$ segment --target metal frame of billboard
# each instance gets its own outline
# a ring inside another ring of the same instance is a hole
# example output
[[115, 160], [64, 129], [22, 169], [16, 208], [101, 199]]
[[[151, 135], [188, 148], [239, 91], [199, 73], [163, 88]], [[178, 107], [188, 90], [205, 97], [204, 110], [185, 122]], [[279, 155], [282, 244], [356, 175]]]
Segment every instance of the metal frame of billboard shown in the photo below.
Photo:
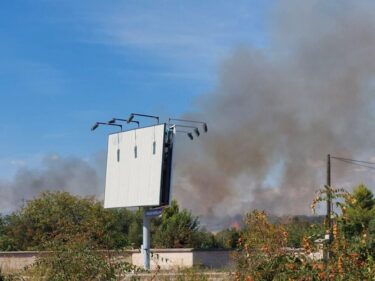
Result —
[[173, 158], [174, 136], [174, 132], [168, 128], [166, 127], [165, 139], [164, 143], [163, 156], [162, 173], [161, 192], [161, 199], [160, 201], [161, 205], [169, 205], [171, 198], [172, 189], [171, 191], [172, 184]]

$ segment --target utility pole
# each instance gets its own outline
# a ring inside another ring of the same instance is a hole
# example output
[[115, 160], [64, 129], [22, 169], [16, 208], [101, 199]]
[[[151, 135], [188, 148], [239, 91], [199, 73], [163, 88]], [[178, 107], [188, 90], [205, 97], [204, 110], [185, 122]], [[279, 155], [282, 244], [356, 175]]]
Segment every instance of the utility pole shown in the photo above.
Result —
[[329, 257], [329, 251], [330, 245], [332, 238], [332, 222], [331, 218], [332, 208], [332, 204], [331, 183], [331, 157], [329, 153], [327, 156], [327, 169], [326, 188], [327, 204], [327, 208], [326, 221], [327, 227], [325, 241], [326, 239], [326, 247], [324, 260], [328, 261]]
[[331, 235], [332, 222], [331, 219], [331, 214], [332, 210], [331, 209], [332, 205], [331, 186], [331, 157], [329, 153], [327, 156], [327, 180], [326, 184], [327, 192], [327, 220], [328, 228]]

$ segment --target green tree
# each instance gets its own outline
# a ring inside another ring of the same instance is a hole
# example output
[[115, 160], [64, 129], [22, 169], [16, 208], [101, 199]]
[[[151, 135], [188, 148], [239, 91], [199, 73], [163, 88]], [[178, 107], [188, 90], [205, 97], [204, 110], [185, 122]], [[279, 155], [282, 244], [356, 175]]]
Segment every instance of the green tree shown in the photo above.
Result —
[[320, 238], [322, 238], [324, 231], [324, 225], [322, 217], [321, 222], [317, 221], [313, 223], [314, 220], [309, 217], [303, 218], [296, 216], [292, 218], [283, 224], [288, 234], [288, 246], [295, 248], [302, 248], [302, 242], [304, 237], [308, 237], [313, 240]]
[[133, 248], [140, 248], [140, 247], [142, 243], [142, 229], [143, 217], [143, 213], [140, 208], [135, 212], [134, 212], [127, 231], [127, 235], [129, 242], [130, 246]]
[[373, 194], [365, 185], [361, 184], [356, 187], [352, 192], [352, 196], [347, 199], [343, 205], [342, 209], [343, 209], [342, 223], [344, 232], [347, 237], [355, 237], [361, 234], [364, 230], [368, 229], [370, 221], [374, 219], [375, 215], [375, 202]]
[[5, 236], [11, 238], [11, 244], [8, 248], [12, 250], [46, 250], [49, 246], [48, 242], [59, 240], [63, 243], [69, 235], [78, 234], [84, 234], [88, 236], [103, 248], [119, 248], [130, 245], [131, 241], [127, 237], [131, 224], [134, 220], [134, 215], [129, 211], [124, 209], [120, 210], [104, 209], [101, 203], [93, 198], [83, 198], [77, 197], [65, 192], [45, 192], [35, 199], [28, 202], [23, 208], [9, 216], [3, 229]]
[[368, 246], [367, 244], [370, 253], [373, 258], [375, 258], [375, 218], [374, 218], [369, 222], [368, 233]]
[[226, 229], [219, 232], [215, 235], [216, 243], [217, 241], [217, 246], [220, 248], [233, 249], [237, 247], [237, 243], [240, 236], [240, 231], [234, 228], [229, 228], [231, 229]]
[[12, 237], [12, 248], [26, 250], [30, 249], [41, 250], [51, 250], [47, 254], [41, 255], [33, 266], [19, 275], [26, 276], [31, 280], [49, 280], [53, 281], [72, 280], [117, 280], [125, 271], [136, 270], [133, 266], [116, 258], [111, 258], [111, 252], [105, 249], [120, 248], [129, 244], [129, 240], [127, 234], [134, 219], [133, 213], [124, 209], [109, 210], [103, 208], [101, 203], [92, 198], [84, 198], [76, 197], [65, 192], [45, 192], [35, 199], [28, 202], [22, 209], [8, 217], [3, 228], [6, 237]]
[[180, 211], [179, 207], [176, 201], [174, 199], [171, 203], [171, 205], [163, 210], [162, 216], [159, 222], [155, 221], [155, 228], [153, 231], [153, 247], [168, 248], [194, 247], [194, 236], [199, 230], [199, 222], [198, 218], [193, 216], [189, 211], [185, 209]]
[[12, 250], [12, 241], [10, 237], [6, 235], [6, 231], [7, 217], [0, 215], [0, 251], [5, 251]]
[[205, 229], [200, 229], [197, 231], [193, 232], [192, 243], [191, 247], [192, 246], [193, 248], [204, 249], [219, 248], [219, 245], [214, 234], [210, 232]]
[[351, 205], [351, 206], [356, 207], [363, 209], [371, 209], [374, 207], [375, 203], [374, 196], [371, 190], [368, 189], [365, 185], [361, 184], [360, 183], [353, 191], [353, 197], [355, 200]]

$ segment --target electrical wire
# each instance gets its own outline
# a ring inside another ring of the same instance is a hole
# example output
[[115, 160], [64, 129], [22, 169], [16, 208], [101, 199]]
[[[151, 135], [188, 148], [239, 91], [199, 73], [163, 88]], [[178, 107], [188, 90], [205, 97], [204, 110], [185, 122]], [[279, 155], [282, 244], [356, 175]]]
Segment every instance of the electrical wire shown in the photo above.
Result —
[[375, 165], [375, 162], [371, 162], [359, 160], [352, 159], [339, 157], [331, 156], [331, 158], [338, 160], [348, 161], [353, 162], [363, 163], [366, 164]]
[[375, 163], [371, 163], [371, 162], [357, 160], [344, 158], [336, 157], [332, 157], [331, 155], [331, 158], [345, 163], [359, 166], [374, 170], [375, 170], [375, 167], [362, 164], [359, 163], [364, 163], [371, 164], [375, 165]]

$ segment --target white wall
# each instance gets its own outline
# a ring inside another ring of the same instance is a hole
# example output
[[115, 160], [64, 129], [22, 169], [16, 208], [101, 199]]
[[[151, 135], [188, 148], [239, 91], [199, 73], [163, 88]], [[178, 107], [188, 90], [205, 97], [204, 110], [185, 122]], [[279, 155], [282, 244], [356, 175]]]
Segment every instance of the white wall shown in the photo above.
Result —
[[[191, 267], [195, 265], [202, 265], [206, 267], [215, 268], [225, 267], [231, 264], [231, 251], [227, 250], [195, 250], [191, 248], [186, 248], [184, 249], [155, 249], [151, 250], [153, 254], [151, 261], [151, 268], [154, 269], [159, 265], [161, 269], [165, 270]], [[5, 273], [11, 273], [22, 269], [26, 266], [32, 265], [35, 261], [38, 255], [46, 254], [46, 252], [29, 251], [31, 252], [0, 252], [0, 266]], [[129, 250], [120, 252], [112, 251], [109, 254], [114, 258], [122, 258], [136, 266], [143, 267], [143, 255], [137, 250]]]

